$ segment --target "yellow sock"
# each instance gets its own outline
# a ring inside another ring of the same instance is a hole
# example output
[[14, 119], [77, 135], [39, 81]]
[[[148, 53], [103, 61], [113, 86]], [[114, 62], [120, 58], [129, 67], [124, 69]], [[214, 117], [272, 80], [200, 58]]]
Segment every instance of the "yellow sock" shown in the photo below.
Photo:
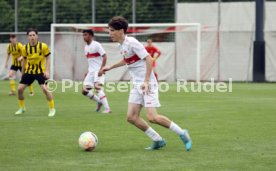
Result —
[[30, 85], [29, 86], [29, 90], [30, 94], [32, 92], [34, 92], [32, 84]]
[[14, 79], [10, 79], [10, 86], [11, 92], [15, 92], [16, 90], [15, 80]]
[[48, 105], [50, 109], [56, 108], [55, 107], [53, 98], [52, 100], [48, 101]]
[[25, 101], [23, 100], [18, 100], [19, 107], [21, 108], [25, 108]]

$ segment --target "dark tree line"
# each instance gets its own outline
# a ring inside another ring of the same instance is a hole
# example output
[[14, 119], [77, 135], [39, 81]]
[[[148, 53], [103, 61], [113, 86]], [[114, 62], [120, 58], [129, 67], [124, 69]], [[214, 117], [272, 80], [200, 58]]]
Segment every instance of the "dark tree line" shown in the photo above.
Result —
[[[41, 31], [49, 31], [53, 18], [52, 0], [45, 0], [41, 1], [37, 0], [18, 0], [18, 31], [25, 31], [28, 27], [33, 26], [37, 27]], [[136, 23], [157, 23], [174, 22], [174, 0], [136, 0]], [[56, 0], [56, 23], [92, 23], [92, 7], [91, 0]], [[96, 4], [95, 17], [96, 23], [107, 23], [112, 16], [119, 15], [126, 17], [132, 23], [132, 0], [96, 0]], [[0, 32], [14, 31], [15, 21], [14, 0], [0, 0]]]
[[[50, 31], [50, 25], [53, 20], [53, 0], [18, 0], [18, 31], [25, 31], [28, 27], [33, 26], [37, 27], [41, 31]], [[175, 12], [174, 0], [136, 0], [136, 23], [163, 23], [174, 22]], [[56, 23], [92, 23], [92, 0], [56, 0]], [[96, 4], [95, 17], [96, 23], [107, 23], [112, 16], [117, 15], [123, 16], [132, 22], [132, 0], [95, 0]], [[10, 32], [14, 31], [15, 23], [14, 0], [0, 0], [0, 32]], [[178, 0], [178, 2], [195, 2], [199, 3], [204, 2], [218, 2], [218, 0]], [[222, 2], [230, 2], [253, 1], [255, 0], [222, 0]], [[276, 1], [276, 0], [267, 0], [270, 1]]]

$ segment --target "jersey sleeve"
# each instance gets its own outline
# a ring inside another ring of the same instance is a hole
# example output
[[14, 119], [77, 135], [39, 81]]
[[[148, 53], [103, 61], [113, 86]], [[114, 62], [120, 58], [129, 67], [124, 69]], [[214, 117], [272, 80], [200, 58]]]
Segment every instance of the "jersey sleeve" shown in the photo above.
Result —
[[103, 56], [105, 53], [106, 55], [106, 53], [101, 44], [99, 42], [97, 45], [97, 49], [99, 50], [97, 50], [100, 55]]
[[149, 55], [146, 49], [139, 41], [135, 39], [136, 40], [130, 43], [132, 43], [131, 46], [134, 52], [139, 58], [143, 59], [147, 57]]
[[49, 48], [47, 44], [43, 43], [42, 44], [42, 54], [46, 57], [48, 57], [50, 54], [51, 53]]

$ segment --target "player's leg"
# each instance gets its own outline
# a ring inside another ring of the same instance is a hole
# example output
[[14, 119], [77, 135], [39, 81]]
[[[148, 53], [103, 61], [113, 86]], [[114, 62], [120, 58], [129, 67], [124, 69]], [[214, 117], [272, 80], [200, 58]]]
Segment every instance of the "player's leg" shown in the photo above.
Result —
[[109, 104], [107, 100], [107, 98], [102, 88], [103, 85], [98, 83], [94, 83], [96, 84], [94, 86], [100, 100], [104, 107], [104, 111], [101, 113], [111, 113], [111, 108], [110, 110]]
[[95, 78], [94, 86], [99, 98], [100, 98], [101, 101], [104, 107], [104, 109], [103, 113], [111, 113], [111, 109], [110, 109], [106, 95], [104, 92], [102, 86], [103, 88], [104, 82], [104, 75], [100, 76], [99, 78], [98, 73], [99, 72], [95, 72], [94, 78]]
[[165, 146], [166, 144], [162, 137], [152, 128], [148, 125], [146, 121], [140, 117], [140, 113], [142, 106], [139, 104], [130, 103], [128, 104], [127, 121], [130, 123], [134, 125], [145, 133], [153, 142], [153, 144], [145, 149], [152, 150], [154, 150], [159, 149]]
[[159, 115], [157, 112], [156, 107], [160, 107], [158, 89], [157, 85], [152, 85], [151, 87], [151, 91], [148, 95], [144, 95], [143, 97], [144, 99], [145, 108], [147, 115], [148, 120], [152, 123], [161, 125], [162, 126], [166, 128], [168, 128], [180, 136], [181, 140], [184, 142], [186, 150], [188, 151], [191, 149], [192, 141], [187, 130], [182, 128], [168, 118], [162, 115]]
[[[32, 84], [28, 86], [29, 88], [29, 96], [34, 96], [34, 92]], [[22, 67], [19, 67], [19, 69], [22, 75]]]
[[55, 107], [55, 105], [52, 93], [48, 90], [47, 86], [43, 85], [45, 84], [40, 84], [40, 86], [43, 91], [43, 92], [46, 96], [48, 102], [49, 112], [48, 116], [51, 117], [53, 117], [54, 116], [56, 112]]
[[12, 65], [11, 68], [12, 69], [10, 69], [8, 74], [9, 78], [10, 90], [9, 95], [16, 95], [16, 85], [15, 81], [16, 75], [16, 69], [15, 71]]
[[152, 150], [153, 150], [161, 148], [165, 146], [166, 144], [162, 137], [152, 128], [151, 128], [145, 120], [140, 117], [140, 113], [142, 108], [143, 98], [141, 94], [136, 90], [138, 89], [132, 89], [130, 93], [128, 106], [127, 119], [128, 122], [134, 125], [145, 133], [153, 142], [153, 144], [149, 147], [145, 149]]
[[18, 86], [18, 102], [19, 108], [15, 113], [15, 115], [23, 114], [26, 110], [25, 105], [24, 96], [24, 92], [25, 88], [29, 85], [25, 84], [21, 84], [21, 82]]
[[156, 108], [154, 107], [146, 107], [145, 109], [146, 111], [148, 120], [152, 123], [161, 125], [162, 126], [168, 128], [170, 127], [171, 122], [167, 117], [157, 114]]
[[162, 126], [171, 130], [180, 136], [181, 140], [184, 142], [186, 150], [188, 151], [191, 149], [192, 141], [188, 132], [186, 129], [183, 129], [178, 125], [172, 121], [168, 118], [162, 115], [158, 114], [156, 108], [154, 107], [146, 107], [145, 109], [146, 111], [148, 120], [152, 123], [161, 125]]
[[29, 74], [26, 74], [22, 75], [19, 86], [18, 87], [18, 101], [19, 107], [18, 111], [15, 112], [16, 115], [21, 114], [23, 114], [25, 112], [26, 108], [25, 109], [24, 93], [25, 88], [29, 85], [33, 83], [34, 79], [35, 78], [31, 75]]
[[156, 62], [154, 62], [153, 65], [153, 71], [157, 81], [158, 81], [158, 76], [156, 68]]
[[34, 92], [33, 85], [32, 84], [28, 86], [29, 88], [29, 96], [34, 96]]
[[102, 105], [101, 101], [98, 96], [94, 94], [92, 90], [94, 81], [94, 74], [92, 73], [87, 73], [83, 82], [83, 88], [82, 93], [83, 95], [88, 97], [88, 98], [97, 102], [96, 112], [97, 110], [97, 113], [100, 109]]
[[99, 103], [101, 103], [101, 102], [98, 96], [97, 96], [93, 93], [92, 88], [91, 86], [83, 86], [82, 94], [85, 96], [86, 96], [90, 99], [95, 101]]
[[[140, 112], [142, 108], [141, 104], [128, 103], [127, 120], [130, 123], [134, 125], [138, 128], [144, 132], [145, 132], [150, 128], [148, 124], [140, 116]], [[156, 136], [149, 137], [153, 140], [160, 140], [162, 139], [159, 134], [156, 133]]]
[[48, 102], [49, 112], [48, 116], [51, 117], [53, 117], [54, 116], [56, 112], [55, 107], [55, 105], [52, 92], [48, 90], [48, 88], [46, 84], [45, 85], [46, 79], [43, 74], [37, 74], [36, 73], [35, 78], [38, 82], [42, 90], [45, 95]]

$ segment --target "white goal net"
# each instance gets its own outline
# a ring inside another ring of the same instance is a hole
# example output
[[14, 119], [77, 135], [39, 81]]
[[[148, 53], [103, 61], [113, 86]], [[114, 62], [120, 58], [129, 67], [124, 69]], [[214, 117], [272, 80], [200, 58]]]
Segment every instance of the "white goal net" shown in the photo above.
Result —
[[[199, 23], [169, 23], [165, 24], [129, 24], [128, 36], [132, 36], [139, 40], [142, 44], [146, 45], [147, 39], [151, 38], [153, 40], [153, 44], [161, 51], [161, 55], [157, 62], [157, 67], [156, 69], [160, 80], [172, 82], [180, 79], [196, 81], [200, 81], [200, 51], [201, 27]], [[51, 24], [51, 48], [52, 54], [51, 59], [51, 78], [56, 80], [67, 79], [72, 79], [78, 81], [83, 80], [84, 76], [87, 71], [87, 67], [86, 58], [84, 54], [84, 50], [85, 42], [83, 41], [82, 32], [83, 29], [90, 29], [94, 30], [95, 35], [94, 39], [102, 44], [108, 56], [107, 64], [112, 64], [122, 59], [119, 52], [118, 43], [113, 43], [109, 37], [107, 24]], [[129, 80], [130, 78], [126, 71], [126, 67], [122, 67], [109, 72], [106, 76], [106, 81], [114, 81]]]

